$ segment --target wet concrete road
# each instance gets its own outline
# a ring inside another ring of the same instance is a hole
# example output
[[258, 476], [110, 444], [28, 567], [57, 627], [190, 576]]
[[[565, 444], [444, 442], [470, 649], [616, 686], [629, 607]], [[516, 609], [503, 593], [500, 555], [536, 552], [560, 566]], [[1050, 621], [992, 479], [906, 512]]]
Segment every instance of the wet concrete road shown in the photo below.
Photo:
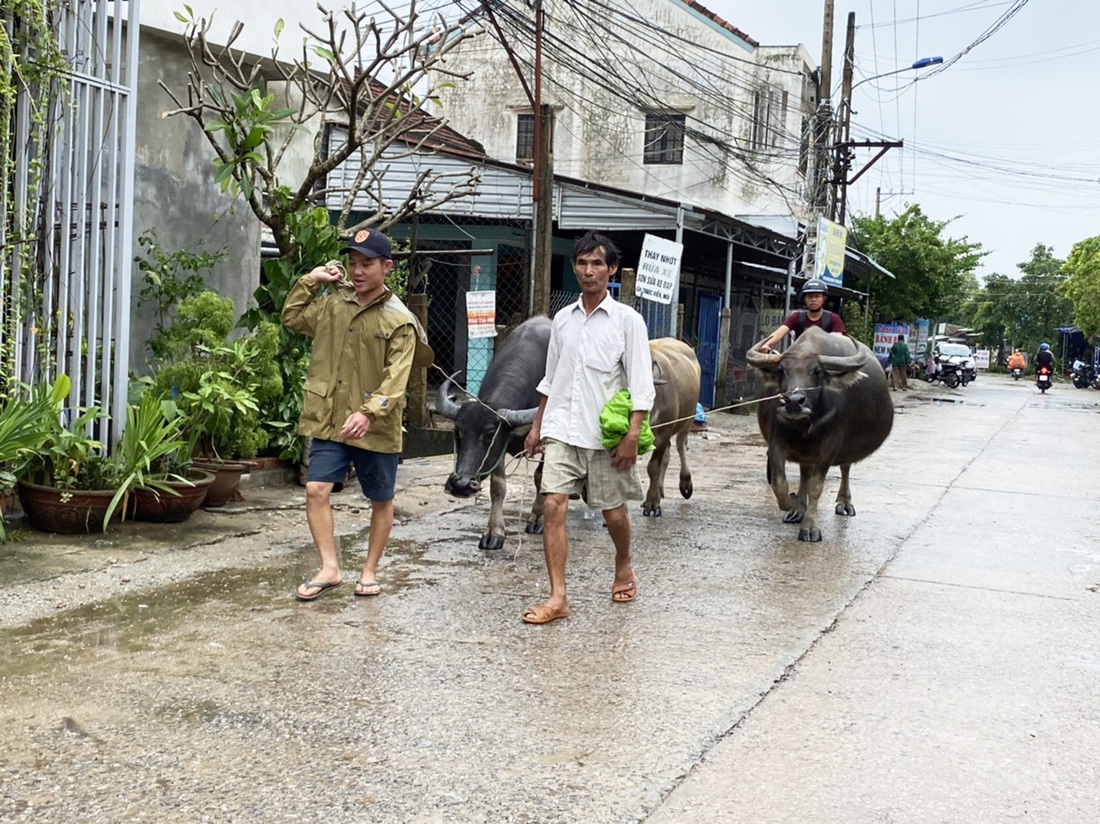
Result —
[[[381, 569], [382, 597], [358, 600], [350, 594], [369, 516], [346, 494], [337, 517], [348, 584], [310, 605], [293, 601], [293, 586], [315, 568], [297, 489], [267, 490], [237, 512], [201, 513], [190, 524], [69, 542], [38, 538], [0, 549], [0, 819], [7, 821], [640, 821], [1082, 821], [1095, 819], [1100, 753], [1100, 542], [1094, 529], [1100, 496], [1100, 393], [1061, 387], [1043, 397], [1028, 383], [988, 376], [957, 392], [919, 384], [899, 399], [894, 432], [883, 449], [851, 473], [857, 518], [823, 517], [823, 543], [799, 543], [763, 483], [763, 446], [751, 418], [717, 415], [708, 434], [694, 438], [695, 497], [668, 499], [663, 519], [633, 518], [640, 597], [629, 606], [611, 603], [611, 548], [600, 522], [571, 513], [571, 617], [547, 626], [525, 626], [518, 616], [547, 591], [539, 539], [518, 535], [497, 553], [476, 550], [488, 504], [444, 498], [445, 459], [412, 461], [401, 468], [395, 541]], [[531, 487], [516, 475], [512, 523]], [[838, 480], [834, 471], [822, 499], [832, 501]]]

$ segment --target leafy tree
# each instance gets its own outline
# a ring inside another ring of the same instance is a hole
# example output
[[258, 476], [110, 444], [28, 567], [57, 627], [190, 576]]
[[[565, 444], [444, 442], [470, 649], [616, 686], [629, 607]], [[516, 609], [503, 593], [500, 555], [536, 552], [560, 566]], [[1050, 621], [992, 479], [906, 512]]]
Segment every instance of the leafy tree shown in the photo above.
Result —
[[1061, 294], [1073, 303], [1075, 323], [1089, 340], [1100, 334], [1100, 235], [1075, 244], [1062, 268], [1065, 279], [1058, 287]]
[[997, 350], [997, 364], [1004, 365], [1008, 362], [1004, 346], [1006, 341], [1009, 347], [1018, 346], [1021, 339], [1018, 288], [1018, 282], [1004, 275], [992, 274], [987, 277], [983, 288], [976, 289], [968, 306], [968, 316], [966, 324], [979, 332], [983, 341]]
[[871, 347], [873, 343], [873, 326], [870, 321], [871, 314], [870, 307], [867, 311], [858, 301], [849, 300], [844, 303], [841, 313], [847, 335]]
[[870, 256], [895, 275], [894, 280], [877, 273], [869, 286], [877, 319], [888, 320], [921, 317], [943, 319], [961, 313], [968, 291], [976, 286], [973, 273], [984, 254], [979, 244], [970, 242], [966, 237], [957, 239], [943, 236], [949, 221], [933, 221], [915, 203], [891, 220], [881, 216], [854, 216], [849, 234], [850, 244]]
[[[225, 191], [241, 194], [259, 220], [269, 228], [282, 257], [295, 258], [299, 241], [292, 224], [323, 194], [330, 194], [326, 177], [351, 158], [359, 158], [357, 178], [339, 187], [342, 202], [336, 224], [343, 239], [369, 226], [381, 230], [447, 202], [473, 194], [478, 175], [472, 168], [459, 173], [442, 173], [427, 163], [400, 200], [386, 201], [381, 183], [391, 162], [434, 146], [446, 123], [423, 112], [421, 102], [439, 103], [438, 93], [451, 78], [465, 78], [448, 71], [445, 61], [452, 50], [474, 34], [476, 30], [438, 15], [420, 15], [415, 0], [409, 0], [402, 13], [384, 6], [383, 13], [373, 14], [351, 8], [333, 13], [319, 4], [321, 31], [301, 27], [305, 36], [299, 54], [289, 61], [280, 55], [279, 41], [285, 23], [276, 20], [270, 60], [260, 60], [232, 47], [245, 27], [238, 22], [224, 47], [209, 42], [210, 20], [195, 17], [189, 5], [175, 15], [186, 27], [184, 37], [192, 65], [185, 88], [176, 92], [160, 81], [160, 85], [178, 107], [163, 114], [194, 119], [213, 150], [217, 181]], [[289, 181], [284, 167], [299, 150], [295, 140], [305, 132], [312, 142], [311, 162], [304, 173]], [[372, 204], [366, 215], [349, 225], [354, 206], [361, 194]], [[331, 138], [323, 123], [336, 124]]]
[[1053, 248], [1039, 243], [1033, 249], [1029, 260], [1017, 265], [1023, 274], [1018, 283], [1016, 309], [1019, 313], [1020, 348], [1034, 353], [1042, 341], [1053, 343], [1058, 338], [1057, 328], [1074, 323], [1074, 311], [1072, 301], [1057, 291], [1067, 277], [1062, 271], [1063, 261], [1053, 256]]

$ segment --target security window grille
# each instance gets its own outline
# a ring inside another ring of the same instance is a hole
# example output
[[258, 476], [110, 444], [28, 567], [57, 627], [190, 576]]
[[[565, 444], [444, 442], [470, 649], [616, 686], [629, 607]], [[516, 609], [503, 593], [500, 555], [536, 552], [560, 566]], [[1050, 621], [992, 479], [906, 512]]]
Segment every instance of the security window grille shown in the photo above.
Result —
[[779, 146], [784, 113], [786, 108], [787, 92], [764, 88], [753, 92], [753, 117], [751, 126], [750, 145], [755, 150], [765, 150]]
[[685, 115], [669, 113], [646, 114], [646, 124], [644, 154], [644, 164], [659, 164], [682, 165], [683, 159], [685, 124]]
[[517, 163], [533, 163], [534, 157], [534, 143], [535, 123], [534, 114], [519, 114], [517, 121], [517, 133], [515, 158]]

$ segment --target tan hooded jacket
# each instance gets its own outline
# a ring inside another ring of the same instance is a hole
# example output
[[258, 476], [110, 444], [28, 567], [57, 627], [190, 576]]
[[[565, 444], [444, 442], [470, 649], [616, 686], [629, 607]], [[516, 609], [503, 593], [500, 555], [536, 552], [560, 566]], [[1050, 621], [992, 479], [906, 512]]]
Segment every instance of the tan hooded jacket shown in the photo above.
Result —
[[[360, 306], [353, 288], [338, 287], [334, 293], [315, 299], [322, 286], [307, 275], [300, 278], [287, 297], [280, 320], [289, 329], [314, 338], [312, 357], [305, 383], [303, 404], [298, 431], [302, 435], [340, 442], [381, 453], [399, 453], [402, 448], [402, 422], [409, 376], [413, 365], [424, 366], [431, 364], [431, 352], [419, 321], [389, 289], [365, 306]], [[339, 434], [346, 418], [358, 410], [371, 420], [370, 430], [360, 439], [346, 439]]]

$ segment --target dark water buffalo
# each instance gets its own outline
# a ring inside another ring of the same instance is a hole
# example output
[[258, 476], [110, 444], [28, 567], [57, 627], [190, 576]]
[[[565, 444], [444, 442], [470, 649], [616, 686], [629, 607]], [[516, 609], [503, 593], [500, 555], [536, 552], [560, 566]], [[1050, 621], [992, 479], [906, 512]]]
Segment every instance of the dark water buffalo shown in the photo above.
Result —
[[[649, 487], [643, 506], [643, 515], [661, 517], [661, 500], [665, 497], [664, 481], [671, 454], [671, 441], [674, 436], [680, 461], [679, 490], [685, 499], [691, 497], [693, 490], [691, 473], [687, 458], [687, 440], [693, 423], [700, 392], [701, 369], [694, 351], [690, 346], [674, 338], [663, 338], [650, 341], [656, 395], [651, 416], [651, 425], [654, 429], [655, 443], [648, 465]], [[667, 421], [678, 421], [668, 425], [660, 425]]]
[[[479, 543], [480, 549], [498, 549], [503, 546], [505, 537], [503, 510], [506, 493], [505, 458], [507, 454], [518, 454], [523, 451], [523, 440], [536, 414], [540, 399], [536, 389], [544, 374], [551, 326], [547, 317], [534, 317], [512, 331], [495, 355], [485, 375], [478, 393], [481, 402], [471, 398], [459, 404], [451, 396], [452, 384], [449, 378], [440, 388], [437, 412], [455, 421], [456, 458], [454, 471], [445, 483], [445, 492], [457, 497], [468, 497], [477, 493], [486, 477], [491, 478], [490, 489], [491, 508], [488, 526]], [[542, 532], [542, 498], [536, 487], [535, 503], [527, 520], [527, 533]], [[541, 479], [541, 464], [535, 475], [536, 486]]]
[[[894, 412], [884, 371], [871, 350], [855, 340], [810, 327], [783, 353], [762, 354], [750, 348], [746, 361], [765, 375], [764, 398], [781, 392], [782, 398], [763, 401], [758, 406], [758, 424], [768, 444], [768, 477], [780, 509], [787, 512], [784, 522], [801, 524], [798, 538], [803, 541], [821, 541], [817, 518], [817, 506], [828, 468], [838, 465], [842, 471], [835, 512], [839, 515], [855, 516], [849, 485], [849, 467], [873, 453], [885, 440], [891, 431]], [[785, 470], [787, 460], [800, 464], [800, 480], [798, 494], [790, 492]]]

